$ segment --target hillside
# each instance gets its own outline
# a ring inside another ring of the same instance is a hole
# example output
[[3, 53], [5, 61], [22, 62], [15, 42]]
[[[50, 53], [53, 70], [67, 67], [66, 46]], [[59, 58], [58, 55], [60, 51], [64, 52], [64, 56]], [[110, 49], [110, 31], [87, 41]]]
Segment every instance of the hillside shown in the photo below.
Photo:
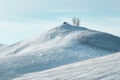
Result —
[[117, 54], [114, 54], [98, 58], [88, 60], [84, 61], [71, 64], [67, 65], [66, 65], [52, 69], [40, 72], [38, 72], [26, 74], [18, 78], [14, 79], [15, 80], [120, 80], [120, 53], [115, 53]]
[[[119, 41], [120, 43], [120, 38], [116, 36], [109, 34], [93, 30], [88, 29], [83, 27], [79, 27], [73, 26], [69, 24], [63, 24], [59, 26], [48, 31], [43, 33], [43, 34], [30, 38], [31, 39], [24, 40], [20, 42], [14, 44], [7, 47], [6, 49], [2, 50], [2, 53], [5, 55], [20, 53], [25, 53], [39, 50], [48, 49], [59, 47], [70, 47], [72, 46], [73, 47], [76, 43], [79, 47], [81, 44], [91, 47], [108, 51], [116, 52], [120, 51], [120, 46], [118, 45], [120, 45]], [[49, 47], [49, 44], [53, 44], [51, 45]], [[57, 46], [56, 44], [57, 42]]]
[[26, 40], [24, 40], [22, 41], [9, 46], [1, 50], [0, 51], [0, 79], [3, 80], [9, 80], [15, 77], [32, 72], [41, 71], [52, 68], [57, 67], [63, 65], [72, 63], [89, 59], [106, 55], [114, 53], [120, 51], [120, 38], [116, 36], [109, 34], [97, 31], [88, 29], [84, 27], [81, 27], [73, 26], [67, 23], [68, 24], [63, 24], [44, 33]]

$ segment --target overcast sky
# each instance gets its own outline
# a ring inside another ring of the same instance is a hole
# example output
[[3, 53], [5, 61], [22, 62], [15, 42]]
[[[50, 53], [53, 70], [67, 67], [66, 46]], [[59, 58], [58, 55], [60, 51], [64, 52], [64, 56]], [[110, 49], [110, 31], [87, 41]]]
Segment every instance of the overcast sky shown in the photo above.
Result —
[[63, 23], [61, 22], [68, 21], [70, 24], [71, 22], [71, 18], [75, 16], [80, 18], [82, 22], [81, 25], [91, 29], [93, 29], [101, 31], [110, 33], [115, 35], [120, 36], [120, 0], [0, 0], [0, 43], [9, 44], [11, 44], [28, 38], [39, 34], [50, 29], [59, 25]]

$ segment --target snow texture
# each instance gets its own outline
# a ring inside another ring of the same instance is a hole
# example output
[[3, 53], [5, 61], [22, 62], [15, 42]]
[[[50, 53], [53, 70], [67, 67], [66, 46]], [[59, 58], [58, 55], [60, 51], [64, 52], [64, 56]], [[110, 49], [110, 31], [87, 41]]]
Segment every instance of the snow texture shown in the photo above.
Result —
[[63, 65], [72, 63], [89, 59], [106, 55], [114, 53], [120, 51], [120, 38], [116, 36], [113, 36], [113, 35], [101, 32], [88, 29], [83, 27], [79, 27], [73, 26], [69, 24], [63, 24], [46, 32], [42, 34], [32, 38], [16, 43], [12, 45], [8, 46], [0, 51], [0, 80], [10, 80], [14, 78], [22, 75], [25, 74], [38, 71], [42, 71], [48, 69], [56, 67]]
[[12, 80], [120, 80], [120, 53], [115, 53], [117, 54], [114, 54], [98, 58], [94, 59], [92, 59], [84, 61], [71, 64], [67, 65], [66, 65], [52, 69], [44, 71], [31, 73], [27, 74], [24, 75], [18, 78]]
[[0, 44], [0, 49], [2, 49], [6, 47], [8, 45], [3, 44]]

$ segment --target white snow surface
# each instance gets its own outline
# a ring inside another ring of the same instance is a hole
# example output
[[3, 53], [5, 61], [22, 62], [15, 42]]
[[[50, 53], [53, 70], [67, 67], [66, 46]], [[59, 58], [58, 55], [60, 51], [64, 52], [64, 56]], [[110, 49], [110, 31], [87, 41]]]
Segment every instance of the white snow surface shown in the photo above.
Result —
[[1, 50], [0, 51], [0, 80], [10, 80], [16, 77], [29, 73], [38, 71], [42, 71], [48, 69], [56, 67], [63, 65], [72, 63], [85, 60], [92, 58], [98, 57], [114, 53], [120, 51], [120, 38], [112, 35], [110, 34], [105, 33], [92, 30], [83, 27], [79, 27], [73, 26], [69, 24], [63, 24], [46, 32], [38, 36], [25, 40], [22, 41], [9, 46]]
[[120, 80], [120, 53], [115, 53], [117, 54], [113, 54], [106, 56], [93, 59], [87, 60], [80, 62], [74, 63], [67, 65], [62, 66], [48, 70], [39, 72], [37, 72], [26, 74], [18, 78], [12, 80]]
[[6, 47], [8, 46], [4, 44], [0, 44], [0, 50]]

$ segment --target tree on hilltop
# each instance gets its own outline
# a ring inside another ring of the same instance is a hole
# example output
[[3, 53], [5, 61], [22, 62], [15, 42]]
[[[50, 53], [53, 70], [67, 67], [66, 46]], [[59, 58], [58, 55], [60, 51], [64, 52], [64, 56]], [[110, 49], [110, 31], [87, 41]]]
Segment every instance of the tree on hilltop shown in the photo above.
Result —
[[80, 19], [78, 18], [74, 18], [76, 17], [72, 18], [73, 25], [76, 26], [80, 26]]

